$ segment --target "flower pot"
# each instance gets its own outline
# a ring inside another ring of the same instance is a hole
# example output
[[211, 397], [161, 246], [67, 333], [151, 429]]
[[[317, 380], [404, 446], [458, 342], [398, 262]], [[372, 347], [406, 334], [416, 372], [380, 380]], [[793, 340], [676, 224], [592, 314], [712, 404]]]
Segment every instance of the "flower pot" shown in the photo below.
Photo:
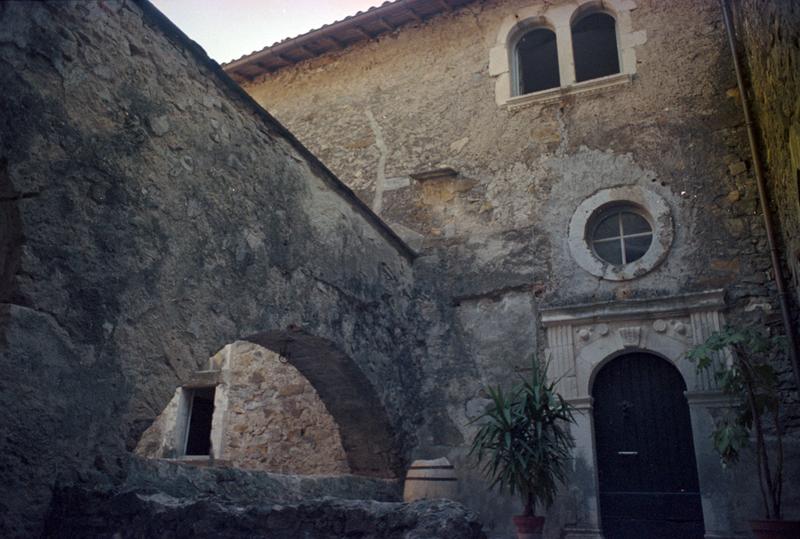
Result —
[[517, 539], [542, 539], [542, 531], [545, 519], [544, 517], [518, 515], [520, 516], [513, 516], [512, 518], [517, 530]]
[[796, 539], [800, 537], [800, 521], [778, 520], [751, 520], [750, 524], [756, 539]]

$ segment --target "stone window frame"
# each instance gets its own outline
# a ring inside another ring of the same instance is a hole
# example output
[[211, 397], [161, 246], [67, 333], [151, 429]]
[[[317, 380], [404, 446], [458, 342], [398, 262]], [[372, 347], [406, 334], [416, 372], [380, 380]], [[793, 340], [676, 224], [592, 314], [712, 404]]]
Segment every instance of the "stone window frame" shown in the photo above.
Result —
[[[604, 91], [609, 88], [629, 84], [636, 72], [636, 54], [635, 47], [645, 43], [647, 38], [645, 30], [633, 31], [630, 12], [637, 7], [633, 0], [576, 0], [567, 4], [549, 6], [544, 4], [520, 9], [509, 15], [501, 23], [495, 45], [490, 49], [489, 74], [495, 81], [495, 98], [498, 106], [512, 109], [534, 103], [546, 103], [560, 100], [563, 96]], [[578, 17], [584, 16], [593, 11], [600, 11], [611, 15], [616, 21], [616, 30], [620, 63], [620, 73], [578, 83], [576, 78], [572, 40], [572, 23]], [[516, 83], [515, 65], [516, 59], [515, 44], [525, 32], [540, 26], [555, 30], [561, 87], [516, 96], [513, 91]]]
[[[536, 18], [522, 21], [513, 28], [509, 40], [509, 67], [511, 75], [511, 87], [510, 91], [513, 97], [516, 89], [522, 88], [521, 71], [521, 61], [519, 56], [518, 47], [521, 40], [532, 31], [542, 29], [551, 31], [556, 39], [557, 61], [557, 67], [559, 74], [559, 80], [563, 77], [561, 73], [561, 64], [558, 45], [558, 35], [555, 28], [545, 18]], [[526, 94], [518, 94], [521, 95], [532, 95], [557, 90], [559, 86], [553, 88], [549, 88]]]
[[[655, 193], [638, 186], [619, 186], [612, 188], [600, 190], [579, 204], [569, 223], [568, 243], [571, 256], [580, 267], [591, 274], [606, 280], [617, 281], [630, 280], [641, 276], [655, 269], [666, 258], [674, 237], [673, 223], [670, 209], [666, 201]], [[611, 264], [598, 257], [593, 248], [589, 237], [590, 227], [598, 214], [612, 205], [621, 205], [637, 208], [642, 216], [646, 218], [652, 227], [652, 242], [646, 253], [639, 259], [621, 266]]]
[[[193, 374], [193, 379], [179, 387], [180, 396], [177, 409], [174, 430], [172, 434], [172, 441], [175, 452], [174, 456], [179, 460], [219, 460], [223, 459], [224, 440], [226, 433], [228, 406], [228, 391], [220, 370], [211, 364], [211, 370], [198, 371]], [[214, 389], [214, 409], [212, 417], [210, 455], [187, 455], [185, 451], [191, 416], [192, 399], [195, 389]]]

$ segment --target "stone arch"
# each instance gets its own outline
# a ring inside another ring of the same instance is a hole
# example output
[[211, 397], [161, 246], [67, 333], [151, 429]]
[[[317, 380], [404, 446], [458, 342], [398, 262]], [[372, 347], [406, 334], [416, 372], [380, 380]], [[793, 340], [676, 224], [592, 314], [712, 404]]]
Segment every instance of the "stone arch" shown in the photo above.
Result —
[[296, 328], [284, 330], [268, 330], [251, 335], [241, 339], [264, 347], [281, 355], [310, 382], [338, 425], [342, 443], [351, 470], [353, 474], [379, 477], [398, 477], [403, 473], [404, 463], [387, 412], [371, 383], [356, 363], [331, 340], [315, 336]]
[[580, 18], [591, 13], [603, 13], [609, 15], [614, 18], [616, 23], [618, 19], [619, 7], [615, 8], [612, 2], [601, 0], [583, 0], [577, 8], [572, 13], [570, 17], [570, 25]]
[[613, 353], [602, 360], [595, 365], [590, 375], [588, 386], [588, 395], [592, 394], [597, 376], [603, 368], [616, 359], [622, 356], [638, 353], [645, 354], [656, 357], [667, 362], [673, 368], [679, 373], [685, 386], [687, 381], [685, 375], [678, 367], [675, 362], [661, 353], [656, 352], [652, 350], [640, 348], [624, 348]]
[[619, 356], [633, 352], [647, 353], [661, 358], [672, 364], [680, 373], [687, 388], [691, 388], [697, 386], [697, 377], [694, 365], [684, 358], [690, 344], [684, 340], [679, 340], [671, 336], [650, 331], [646, 332], [644, 342], [635, 347], [627, 346], [618, 339], [599, 339], [585, 346], [576, 357], [576, 371], [577, 391], [578, 395], [591, 395], [592, 386], [597, 374], [604, 365]]

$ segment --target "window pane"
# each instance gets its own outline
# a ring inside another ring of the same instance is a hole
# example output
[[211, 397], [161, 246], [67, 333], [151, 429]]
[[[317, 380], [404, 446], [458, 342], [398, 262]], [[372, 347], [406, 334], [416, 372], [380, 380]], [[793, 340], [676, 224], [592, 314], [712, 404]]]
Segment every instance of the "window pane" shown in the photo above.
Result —
[[619, 213], [614, 213], [601, 220], [594, 230], [593, 239], [596, 240], [607, 238], [620, 236], [619, 223]]
[[593, 245], [596, 253], [601, 259], [614, 265], [622, 265], [622, 255], [620, 241], [607, 241], [605, 242], [598, 242]]
[[519, 71], [520, 91], [524, 94], [560, 86], [555, 32], [545, 28], [540, 28], [531, 31], [524, 35], [517, 44], [518, 67]]
[[629, 263], [642, 258], [649, 248], [652, 241], [652, 235], [645, 236], [630, 238], [625, 238], [626, 260]]
[[646, 232], [651, 232], [651, 228], [646, 219], [639, 215], [631, 212], [624, 212], [622, 215], [622, 223], [624, 235], [636, 234]]
[[579, 82], [615, 74], [620, 72], [614, 17], [604, 13], [593, 13], [579, 19], [572, 27], [572, 35], [574, 56], [577, 82]]

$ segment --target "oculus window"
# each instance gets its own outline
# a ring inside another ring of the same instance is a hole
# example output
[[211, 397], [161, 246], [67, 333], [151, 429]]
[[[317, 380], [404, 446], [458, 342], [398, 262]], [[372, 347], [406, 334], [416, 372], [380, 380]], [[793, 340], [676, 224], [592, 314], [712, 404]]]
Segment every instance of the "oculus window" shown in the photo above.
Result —
[[590, 225], [589, 241], [595, 254], [604, 261], [617, 266], [628, 264], [642, 258], [648, 250], [653, 240], [653, 231], [649, 222], [636, 207], [626, 205], [613, 207], [601, 210]]
[[665, 200], [656, 193], [635, 185], [623, 185], [598, 191], [581, 202], [570, 219], [568, 243], [573, 260], [587, 272], [603, 279], [618, 281], [638, 278], [657, 267], [666, 257], [673, 240], [673, 229], [671, 211]]
[[576, 81], [580, 82], [612, 75], [620, 72], [619, 56], [616, 32], [616, 21], [611, 15], [601, 12], [591, 12], [573, 21], [571, 29]]
[[555, 33], [547, 28], [536, 28], [526, 32], [518, 41], [515, 48], [517, 95], [521, 95], [558, 87], [560, 86], [560, 79], [556, 39]]

